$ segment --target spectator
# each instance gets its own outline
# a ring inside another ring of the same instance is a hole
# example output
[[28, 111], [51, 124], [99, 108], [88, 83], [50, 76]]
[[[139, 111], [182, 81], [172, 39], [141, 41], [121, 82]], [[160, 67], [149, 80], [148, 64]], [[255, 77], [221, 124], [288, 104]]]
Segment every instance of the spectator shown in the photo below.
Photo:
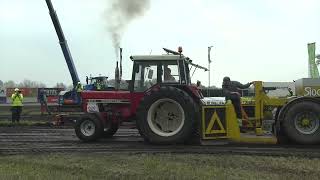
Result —
[[81, 82], [78, 82], [76, 86], [76, 91], [79, 93], [83, 91], [83, 88]]
[[15, 87], [14, 92], [11, 97], [12, 103], [11, 112], [12, 110], [12, 123], [16, 123], [15, 122], [19, 123], [21, 115], [23, 104], [23, 96], [21, 92], [17, 87], [16, 89]]
[[41, 104], [41, 115], [43, 115], [45, 110], [46, 110], [46, 112], [50, 115], [51, 115], [51, 111], [50, 113], [47, 102], [47, 96], [46, 91], [42, 88], [39, 93], [39, 96], [38, 96], [40, 104]]

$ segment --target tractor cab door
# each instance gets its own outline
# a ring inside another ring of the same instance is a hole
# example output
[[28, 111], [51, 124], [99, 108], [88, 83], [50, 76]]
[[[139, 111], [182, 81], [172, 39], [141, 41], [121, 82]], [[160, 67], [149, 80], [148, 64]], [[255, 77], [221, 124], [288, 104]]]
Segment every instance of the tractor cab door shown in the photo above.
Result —
[[133, 69], [132, 82], [131, 80], [130, 87], [130, 91], [135, 92], [143, 92], [145, 91], [154, 85], [158, 83], [159, 76], [158, 75], [158, 64], [154, 63], [152, 64], [145, 62], [135, 62]]

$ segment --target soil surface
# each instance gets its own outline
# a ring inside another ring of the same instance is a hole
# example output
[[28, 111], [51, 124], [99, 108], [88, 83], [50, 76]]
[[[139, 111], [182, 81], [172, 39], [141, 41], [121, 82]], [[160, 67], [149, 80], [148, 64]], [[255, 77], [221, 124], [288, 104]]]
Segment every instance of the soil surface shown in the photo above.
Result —
[[197, 144], [179, 145], [152, 145], [145, 142], [136, 129], [128, 129], [120, 128], [113, 138], [107, 139], [102, 139], [95, 142], [85, 143], [79, 140], [76, 136], [73, 127], [46, 127], [14, 126], [12, 127], [0, 127], [0, 154], [6, 155], [15, 154], [46, 153], [81, 153], [85, 152], [92, 153], [170, 153], [184, 153], [207, 154], [234, 154], [257, 155], [284, 156], [300, 156], [314, 158], [320, 158], [320, 146], [278, 145], [239, 145], [235, 144], [227, 145], [222, 145], [206, 146]]

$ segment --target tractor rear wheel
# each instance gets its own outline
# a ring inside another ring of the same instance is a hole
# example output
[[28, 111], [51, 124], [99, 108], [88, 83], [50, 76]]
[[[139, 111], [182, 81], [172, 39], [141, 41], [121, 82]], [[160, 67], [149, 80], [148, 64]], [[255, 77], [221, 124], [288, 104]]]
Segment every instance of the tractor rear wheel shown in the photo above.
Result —
[[195, 107], [193, 99], [185, 92], [175, 87], [165, 86], [153, 91], [142, 99], [139, 107], [137, 111], [137, 127], [140, 133], [145, 140], [151, 143], [160, 144], [173, 144], [186, 142], [194, 133], [195, 129], [195, 121], [197, 117], [197, 111]]
[[75, 132], [78, 138], [83, 141], [88, 142], [94, 141], [98, 139], [102, 136], [103, 131], [103, 127], [101, 122], [100, 119], [95, 116], [87, 116], [83, 118], [80, 118], [82, 119], [76, 121], [75, 128]]
[[315, 144], [320, 143], [320, 105], [314, 102], [308, 101], [303, 101], [305, 102], [300, 102], [292, 105], [287, 112], [284, 119], [283, 124], [285, 134], [289, 137], [289, 139], [300, 144]]

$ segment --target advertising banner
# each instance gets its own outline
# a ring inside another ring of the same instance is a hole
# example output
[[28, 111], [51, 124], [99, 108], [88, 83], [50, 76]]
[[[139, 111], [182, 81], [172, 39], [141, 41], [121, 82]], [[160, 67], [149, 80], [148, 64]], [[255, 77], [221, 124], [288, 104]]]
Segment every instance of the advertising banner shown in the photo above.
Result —
[[[42, 89], [45, 91], [47, 98], [47, 102], [50, 103], [57, 103], [58, 101], [58, 96], [61, 90], [62, 92], [63, 88], [23, 88], [19, 88], [24, 97], [24, 103], [35, 103], [39, 102], [39, 100], [40, 90]], [[0, 103], [11, 103], [11, 99], [10, 98], [11, 96], [14, 92], [14, 88], [9, 88], [1, 90], [1, 87], [0, 90], [0, 99], [2, 96], [5, 98], [0, 100]]]
[[50, 96], [48, 97], [47, 98], [47, 103], [58, 103], [58, 96]]
[[[39, 88], [38, 91], [38, 96], [40, 95], [40, 91], [43, 89], [47, 97], [47, 102], [50, 103], [57, 103], [58, 101], [58, 96], [61, 90], [62, 92], [63, 88]], [[39, 97], [38, 98], [39, 100]]]

